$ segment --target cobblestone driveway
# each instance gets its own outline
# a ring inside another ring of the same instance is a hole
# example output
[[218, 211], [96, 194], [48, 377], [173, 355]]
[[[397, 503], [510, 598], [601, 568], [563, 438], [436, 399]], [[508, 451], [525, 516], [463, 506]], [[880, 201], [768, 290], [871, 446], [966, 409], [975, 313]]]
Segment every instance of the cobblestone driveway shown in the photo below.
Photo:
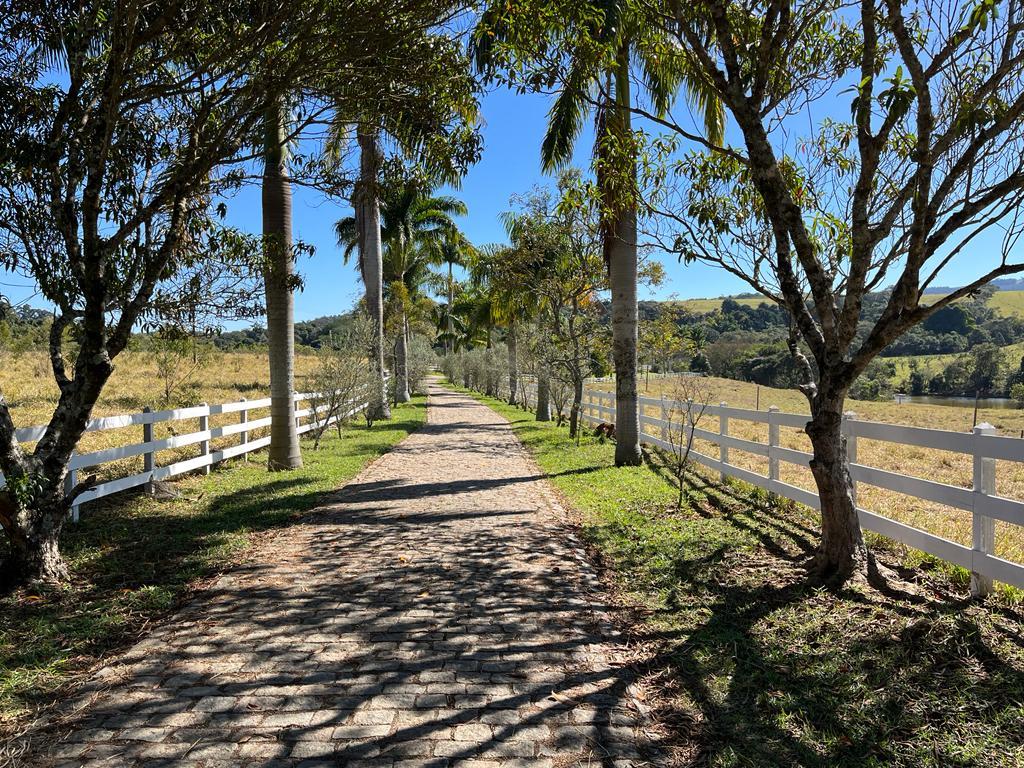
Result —
[[363, 472], [309, 519], [275, 535], [258, 560], [223, 577], [171, 621], [98, 674], [92, 694], [50, 755], [27, 758], [32, 765], [221, 765], [612, 766], [646, 765], [637, 752], [625, 667], [617, 663], [596, 584], [545, 482], [539, 478], [507, 424], [491, 410], [466, 397], [432, 386], [428, 425]]

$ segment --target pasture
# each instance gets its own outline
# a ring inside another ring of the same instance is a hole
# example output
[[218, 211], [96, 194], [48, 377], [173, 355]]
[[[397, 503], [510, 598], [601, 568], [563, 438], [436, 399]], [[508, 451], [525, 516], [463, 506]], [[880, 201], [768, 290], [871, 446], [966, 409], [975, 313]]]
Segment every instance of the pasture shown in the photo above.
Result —
[[[266, 398], [269, 393], [269, 368], [266, 352], [210, 352], [203, 357], [193, 373], [186, 377], [179, 368], [179, 381], [170, 400], [165, 399], [166, 384], [155, 355], [150, 352], [128, 350], [117, 358], [115, 370], [93, 412], [94, 417], [136, 413], [148, 406], [154, 410], [192, 406], [202, 403], [217, 404], [241, 400]], [[33, 351], [17, 356], [6, 356], [0, 366], [0, 387], [9, 405], [17, 428], [46, 425], [59, 395], [46, 353]], [[84, 453], [143, 441], [143, 426], [85, 433], [80, 441], [78, 452]], [[104, 464], [96, 474], [99, 481], [130, 475], [142, 471], [142, 456], [135, 456]], [[179, 422], [161, 422], [154, 425], [154, 441], [199, 429], [195, 420], [187, 424]], [[300, 354], [295, 357], [296, 386], [299, 391], [318, 363], [314, 354]], [[161, 465], [195, 455], [196, 445], [160, 452], [158, 460]], [[210, 416], [209, 427], [216, 428], [237, 421], [237, 414]], [[211, 449], [216, 450], [238, 442], [236, 437], [211, 441]], [[250, 420], [269, 416], [269, 409], [253, 409]], [[187, 371], [192, 368], [191, 358], [179, 362]], [[252, 430], [251, 439], [262, 437], [266, 431]]]
[[[963, 488], [973, 487], [973, 463], [970, 455], [863, 439], [858, 441], [858, 462], [885, 470], [928, 479]], [[970, 512], [863, 484], [858, 491], [858, 503], [866, 509], [967, 546], [972, 542], [972, 524]], [[847, 408], [861, 420], [970, 433], [973, 423], [973, 408], [848, 400]], [[773, 405], [788, 413], [809, 413], [807, 403], [801, 392], [762, 387], [749, 383], [711, 377], [698, 379], [710, 403], [726, 403], [733, 407], [766, 410]], [[998, 496], [1024, 500], [1024, 463], [999, 461], [996, 474]], [[1024, 561], [1024, 532], [1018, 526], [996, 521], [996, 555], [1018, 562]], [[990, 422], [1000, 435], [1019, 437], [1024, 429], [1024, 410], [980, 409], [977, 422]], [[767, 443], [767, 425], [731, 419], [728, 432], [735, 437]], [[779, 480], [812, 491], [816, 488], [809, 470], [783, 461]], [[653, 377], [647, 388], [642, 380], [640, 386], [643, 396], [672, 398], [680, 379]], [[730, 451], [730, 463], [766, 475], [768, 458], [734, 449]], [[810, 451], [809, 439], [800, 429], [780, 428], [780, 444], [785, 448]], [[698, 439], [693, 449], [716, 458], [718, 447]], [[718, 418], [706, 415], [697, 426], [710, 431], [719, 431]], [[613, 382], [600, 382], [590, 385], [599, 390], [613, 391]], [[658, 417], [661, 409], [646, 409], [649, 416]], [[908, 556], [919, 561], [922, 555], [908, 551]]]

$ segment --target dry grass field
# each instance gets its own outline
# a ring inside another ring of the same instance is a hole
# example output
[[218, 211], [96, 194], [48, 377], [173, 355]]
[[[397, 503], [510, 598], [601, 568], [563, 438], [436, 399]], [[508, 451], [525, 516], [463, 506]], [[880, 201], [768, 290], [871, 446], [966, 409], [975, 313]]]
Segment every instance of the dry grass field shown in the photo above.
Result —
[[[973, 463], [969, 455], [861, 439], [858, 443], [858, 463], [967, 488], [973, 485]], [[865, 508], [963, 544], [970, 546], [972, 526], [969, 512], [862, 484], [858, 487], [858, 502]], [[969, 432], [972, 428], [973, 408], [849, 400], [847, 408], [863, 420], [954, 431]], [[806, 401], [798, 391], [759, 387], [749, 383], [717, 378], [701, 379], [708, 390], [710, 403], [726, 402], [730, 406], [753, 409], [759, 401], [761, 411], [773, 405], [789, 413], [809, 413]], [[997, 493], [1002, 496], [1024, 500], [1024, 464], [1000, 461], [997, 466]], [[980, 409], [977, 420], [994, 425], [999, 434], [1020, 437], [1024, 431], [1024, 410], [998, 410]], [[1020, 562], [1024, 561], [1024, 530], [1017, 526], [996, 522], [997, 555]], [[767, 425], [730, 419], [729, 434], [767, 444]], [[783, 462], [780, 468], [782, 481], [814, 491], [813, 479], [806, 468]], [[730, 463], [767, 475], [767, 458], [746, 453], [733, 448], [730, 452]], [[651, 379], [648, 390], [641, 381], [641, 394], [651, 398], [671, 397], [676, 379]], [[809, 440], [801, 430], [783, 428], [779, 436], [785, 448], [810, 451]], [[717, 446], [697, 440], [694, 449], [713, 457], [719, 456]], [[705, 415], [698, 427], [712, 431], [719, 430], [718, 418]], [[609, 392], [614, 386], [612, 381], [590, 385]], [[660, 417], [660, 408], [647, 408], [648, 415]]]
[[[687, 299], [677, 302], [681, 307], [691, 312], [698, 313], [707, 313], [720, 309], [723, 299], [722, 297], [710, 299]], [[756, 307], [762, 303], [768, 302], [768, 299], [761, 297], [745, 297], [733, 299], [738, 303], [745, 306]]]
[[[164, 383], [153, 355], [149, 352], [127, 351], [117, 358], [115, 371], [94, 411], [95, 417], [137, 413], [147, 406], [155, 410], [185, 407], [202, 403], [217, 404], [247, 399], [253, 400], [267, 397], [269, 393], [269, 374], [267, 354], [258, 352], [211, 352], [188, 381], [183, 382], [170, 402], [164, 402]], [[40, 351], [5, 357], [0, 362], [0, 386], [10, 406], [16, 426], [20, 428], [46, 424], [57, 398], [58, 391], [53, 379], [46, 354]], [[142, 426], [86, 433], [80, 444], [80, 453], [143, 441]], [[104, 464], [97, 474], [101, 481], [142, 471], [142, 456]], [[154, 439], [158, 440], [174, 434], [184, 434], [198, 430], [198, 420], [163, 421], [154, 425]], [[304, 388], [304, 380], [316, 367], [316, 356], [301, 353], [296, 358], [296, 386]], [[193, 445], [157, 454], [157, 465], [163, 465], [196, 455], [199, 449]], [[210, 417], [210, 427], [236, 422], [237, 414]], [[212, 443], [213, 450], [234, 443], [239, 437], [233, 436]], [[250, 411], [249, 420], [269, 416], [269, 409]], [[252, 431], [252, 440], [263, 435], [260, 431]]]
[[1020, 316], [1024, 315], [1024, 291], [1018, 291], [1009, 290], [1005, 291], [996, 291], [988, 303], [994, 309], [1001, 314], [1009, 316]]

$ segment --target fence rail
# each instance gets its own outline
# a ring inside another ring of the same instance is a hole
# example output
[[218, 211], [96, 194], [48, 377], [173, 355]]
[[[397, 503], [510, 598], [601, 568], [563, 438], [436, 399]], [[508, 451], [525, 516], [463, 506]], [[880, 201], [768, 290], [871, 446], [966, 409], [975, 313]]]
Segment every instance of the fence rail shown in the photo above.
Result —
[[[1024, 501], [999, 496], [996, 491], [996, 461], [1024, 462], [1024, 440], [996, 435], [994, 428], [987, 424], [977, 425], [971, 434], [858, 420], [852, 412], [844, 417], [842, 430], [846, 437], [855, 497], [858, 485], [868, 485], [956, 508], [972, 514], [972, 543], [970, 547], [858, 506], [858, 514], [862, 527], [971, 571], [971, 589], [976, 595], [990, 592], [993, 580], [1024, 588], [1024, 565], [995, 556], [996, 520], [1024, 527]], [[703, 415], [719, 418], [718, 432], [688, 425], [695, 438], [712, 444], [718, 448], [718, 457], [691, 449], [690, 458], [724, 477], [732, 477], [818, 510], [820, 505], [817, 493], [780, 480], [780, 462], [809, 467], [811, 453], [780, 446], [780, 427], [802, 429], [810, 418], [804, 414], [784, 413], [773, 407], [766, 411], [742, 409], [723, 404], [708, 406]], [[857, 462], [857, 439], [862, 439], [965, 454], [973, 459], [973, 487], [963, 488], [931, 479], [910, 476]], [[640, 398], [641, 441], [670, 451], [668, 412], [671, 401], [653, 398]], [[581, 420], [590, 424], [615, 421], [615, 394], [587, 388], [584, 392]], [[729, 423], [734, 420], [768, 425], [768, 442], [743, 439], [729, 434]], [[729, 462], [730, 449], [768, 458], [767, 476]], [[535, 386], [529, 386], [527, 395], [535, 399]], [[661, 413], [660, 418], [645, 412], [649, 409]]]
[[[251, 419], [249, 413], [270, 408], [271, 398], [210, 405], [204, 404], [183, 408], [94, 418], [86, 426], [86, 433], [142, 426], [143, 442], [126, 444], [72, 455], [65, 484], [68, 491], [75, 487], [80, 473], [114, 461], [142, 456], [144, 471], [97, 483], [77, 498], [72, 509], [72, 520], [78, 521], [81, 504], [136, 487], [199, 470], [209, 471], [215, 464], [265, 448], [271, 443], [269, 435], [251, 439], [251, 433], [270, 427], [270, 416]], [[348, 401], [334, 416], [326, 416], [326, 407], [317, 403], [323, 396], [318, 393], [295, 393], [297, 431], [301, 434], [322, 426], [330, 426], [365, 409], [367, 405], [365, 394]], [[198, 430], [154, 440], [154, 424], [195, 420]], [[198, 445], [198, 455], [161, 466], [156, 465], [159, 452]], [[19, 443], [34, 443], [44, 435], [46, 427], [28, 427], [15, 431]], [[210, 428], [210, 417], [238, 413], [238, 422]], [[236, 444], [211, 451], [211, 441], [234, 436], [239, 437]], [[0, 472], [0, 488], [5, 484]], [[309, 406], [299, 409], [300, 402]]]

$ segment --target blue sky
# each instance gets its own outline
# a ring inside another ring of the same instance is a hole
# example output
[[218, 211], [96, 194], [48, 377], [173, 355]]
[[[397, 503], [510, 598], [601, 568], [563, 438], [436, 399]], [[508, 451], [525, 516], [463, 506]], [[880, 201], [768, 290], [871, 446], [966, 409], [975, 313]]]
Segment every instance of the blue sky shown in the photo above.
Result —
[[[505, 236], [498, 214], [508, 209], [511, 195], [529, 191], [534, 185], [552, 182], [552, 178], [541, 171], [539, 151], [551, 97], [540, 94], [521, 95], [503, 88], [486, 94], [482, 101], [484, 147], [482, 160], [471, 169], [459, 188], [450, 191], [466, 202], [470, 213], [459, 222], [464, 232], [477, 245], [505, 241]], [[347, 213], [335, 202], [326, 202], [315, 190], [295, 189], [293, 215], [295, 237], [316, 247], [316, 255], [302, 259], [299, 268], [305, 279], [305, 288], [296, 298], [296, 320], [303, 320], [347, 310], [358, 300], [362, 289], [353, 264], [343, 265], [331, 231], [334, 220]], [[664, 260], [669, 279], [660, 288], [641, 290], [641, 298], [696, 297], [715, 296], [749, 290], [743, 283], [718, 269], [704, 265], [681, 266], [671, 258]], [[229, 203], [229, 219], [238, 226], [254, 232], [260, 229], [259, 191], [253, 188], [241, 194]], [[574, 163], [582, 168], [589, 165], [593, 134], [588, 130], [578, 143]]]
[[[528, 191], [535, 184], [552, 182], [541, 170], [538, 154], [551, 97], [539, 94], [520, 95], [503, 88], [487, 93], [482, 100], [484, 147], [482, 160], [470, 170], [459, 189], [452, 191], [467, 203], [469, 214], [460, 222], [469, 239], [477, 245], [504, 241], [504, 231], [497, 216], [509, 207], [509, 196]], [[316, 247], [315, 255], [301, 258], [299, 269], [305, 280], [305, 287], [296, 297], [296, 320], [303, 320], [348, 311], [362, 294], [354, 264], [344, 265], [332, 233], [333, 222], [350, 211], [310, 189], [295, 187], [293, 211], [294, 237]], [[751, 290], [745, 283], [715, 267], [703, 264], [681, 265], [672, 256], [662, 259], [668, 279], [657, 288], [641, 288], [640, 299], [714, 297]], [[976, 277], [982, 267], [994, 266], [1000, 234], [997, 230], [978, 239], [968, 253], [950, 264], [940, 282], [945, 285], [959, 285]], [[261, 230], [260, 193], [257, 185], [244, 190], [228, 202], [228, 222], [255, 234]], [[23, 301], [36, 306], [46, 305], [24, 278], [0, 273], [0, 293], [17, 303]], [[575, 164], [584, 168], [589, 164], [593, 136], [589, 129], [576, 146]]]

